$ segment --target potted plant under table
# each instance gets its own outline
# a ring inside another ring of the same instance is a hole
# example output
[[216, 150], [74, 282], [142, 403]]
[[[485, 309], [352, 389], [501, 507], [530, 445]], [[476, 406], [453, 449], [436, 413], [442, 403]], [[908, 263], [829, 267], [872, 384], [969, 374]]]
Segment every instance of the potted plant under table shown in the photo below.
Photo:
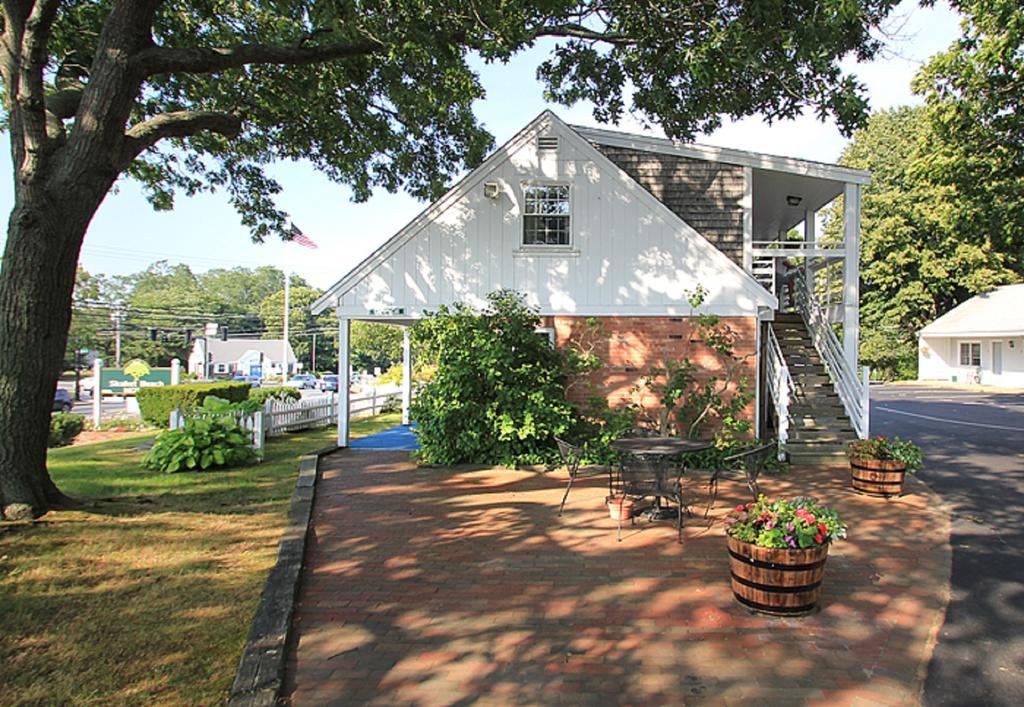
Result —
[[846, 537], [846, 526], [835, 511], [819, 504], [816, 499], [800, 497], [789, 500], [771, 500], [762, 495], [758, 501], [737, 507], [726, 520], [732, 590], [737, 601], [745, 607], [767, 614], [791, 616], [807, 614], [815, 609], [819, 600], [829, 546], [834, 540]]
[[858, 440], [850, 444], [847, 449], [851, 472], [851, 482], [854, 490], [865, 495], [888, 498], [901, 495], [906, 472], [915, 473], [921, 466], [923, 457], [920, 448], [911, 441], [893, 437], [876, 436], [865, 440]]

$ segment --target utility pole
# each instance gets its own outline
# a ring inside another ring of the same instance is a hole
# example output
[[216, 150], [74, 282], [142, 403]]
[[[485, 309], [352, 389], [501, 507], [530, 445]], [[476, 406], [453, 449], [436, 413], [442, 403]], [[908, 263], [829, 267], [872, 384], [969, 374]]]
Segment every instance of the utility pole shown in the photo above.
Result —
[[110, 315], [115, 327], [115, 368], [121, 368], [121, 323], [124, 317], [124, 310], [122, 304], [116, 304]]
[[289, 273], [286, 269], [285, 273], [284, 290], [284, 308], [283, 331], [282, 360], [283, 381], [286, 381], [288, 376], [288, 359], [289, 321], [290, 295], [290, 278]]
[[311, 357], [311, 371], [315, 376], [316, 368], [316, 340], [317, 334], [313, 332], [312, 336]]

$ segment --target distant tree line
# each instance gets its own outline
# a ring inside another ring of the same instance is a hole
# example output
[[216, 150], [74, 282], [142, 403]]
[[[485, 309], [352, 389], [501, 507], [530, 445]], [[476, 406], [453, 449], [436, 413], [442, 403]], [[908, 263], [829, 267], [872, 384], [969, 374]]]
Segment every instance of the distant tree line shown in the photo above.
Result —
[[[155, 366], [167, 366], [174, 357], [186, 361], [196, 338], [203, 337], [206, 323], [216, 323], [230, 338], [279, 339], [283, 335], [284, 303], [284, 272], [274, 267], [215, 269], [196, 274], [186, 265], [160, 261], [137, 273], [120, 277], [89, 273], [80, 266], [76, 280], [71, 324], [65, 356], [66, 368], [75, 365], [75, 350], [89, 349], [100, 354], [107, 365], [113, 365], [116, 345], [116, 328], [120, 328], [122, 362], [138, 357]], [[337, 369], [337, 321], [332, 310], [315, 317], [308, 307], [322, 292], [294, 273], [289, 280], [289, 339], [299, 362], [308, 370], [314, 370], [313, 346], [315, 341], [315, 370], [323, 372]], [[386, 369], [401, 358], [401, 330], [395, 326], [355, 321], [352, 333], [353, 368], [359, 370]]]

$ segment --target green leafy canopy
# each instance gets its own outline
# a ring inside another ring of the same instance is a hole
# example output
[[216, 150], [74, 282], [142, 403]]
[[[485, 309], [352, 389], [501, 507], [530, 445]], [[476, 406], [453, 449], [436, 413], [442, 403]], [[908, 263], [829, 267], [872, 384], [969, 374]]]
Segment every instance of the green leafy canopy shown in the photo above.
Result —
[[123, 167], [144, 185], [155, 208], [171, 209], [175, 194], [225, 189], [257, 240], [274, 233], [289, 237], [295, 230], [272, 198], [282, 189], [263, 169], [274, 160], [307, 160], [332, 179], [351, 186], [355, 200], [367, 199], [374, 188], [404, 189], [420, 197], [436, 196], [464, 165], [477, 165], [493, 143], [471, 109], [485, 95], [471, 61], [502, 62], [545, 37], [556, 38], [550, 55], [537, 72], [550, 98], [566, 105], [589, 100], [599, 121], [617, 122], [626, 111], [661, 125], [674, 138], [716, 128], [723, 118], [760, 113], [770, 120], [792, 117], [809, 105], [819, 117], [833, 116], [847, 133], [862, 122], [867, 108], [861, 85], [839, 67], [843, 57], [871, 58], [881, 46], [871, 34], [896, 3], [890, 0], [809, 0], [703, 3], [571, 2], [565, 0], [438, 2], [411, 0], [143, 1], [134, 4], [109, 0], [48, 2], [54, 13], [51, 37], [45, 47], [50, 114], [61, 135], [74, 135], [75, 117], [97, 74], [98, 46], [118, 41], [112, 16], [139, 35], [131, 61], [142, 81], [127, 118], [138, 154]]

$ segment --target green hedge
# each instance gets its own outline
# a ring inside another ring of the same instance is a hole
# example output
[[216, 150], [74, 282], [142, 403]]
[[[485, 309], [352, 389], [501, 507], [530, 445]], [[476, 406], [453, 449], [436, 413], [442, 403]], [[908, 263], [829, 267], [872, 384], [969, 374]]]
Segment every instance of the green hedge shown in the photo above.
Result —
[[255, 388], [250, 391], [249, 395], [249, 399], [258, 401], [263, 404], [267, 399], [273, 399], [282, 401], [287, 400], [297, 400], [301, 399], [301, 394], [298, 389], [290, 387], [271, 387], [267, 388]]
[[49, 448], [66, 446], [70, 444], [84, 428], [85, 417], [79, 414], [65, 413], [62, 412], [52, 415], [48, 444]]
[[215, 396], [233, 402], [241, 402], [248, 399], [251, 388], [250, 384], [242, 382], [219, 382], [215, 383], [199, 383], [168, 386], [142, 388], [136, 393], [142, 417], [151, 426], [168, 428], [170, 413], [176, 408], [187, 410], [201, 405], [204, 399], [210, 396]]

